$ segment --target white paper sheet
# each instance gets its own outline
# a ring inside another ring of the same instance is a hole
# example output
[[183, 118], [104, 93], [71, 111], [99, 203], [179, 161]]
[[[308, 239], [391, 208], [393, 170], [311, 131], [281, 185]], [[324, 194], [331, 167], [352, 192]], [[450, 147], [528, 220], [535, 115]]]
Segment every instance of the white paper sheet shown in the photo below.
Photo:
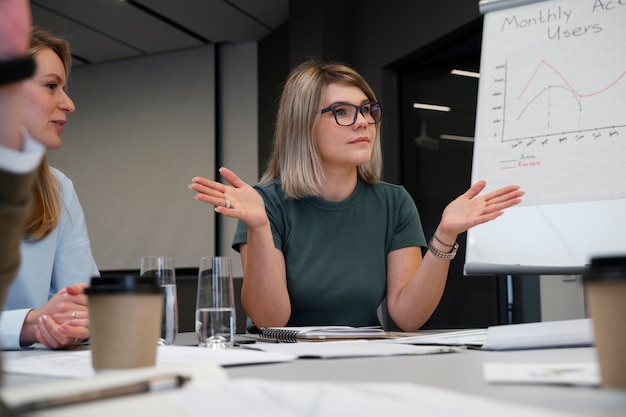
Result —
[[[223, 366], [263, 363], [284, 362], [296, 359], [296, 355], [281, 353], [271, 353], [237, 348], [229, 349], [207, 349], [198, 347], [176, 346], [159, 346], [157, 352], [157, 368], [164, 368], [195, 363], [199, 361], [204, 361]], [[72, 378], [86, 378], [96, 375], [91, 365], [91, 350], [82, 351], [66, 351], [6, 360], [4, 364], [4, 371], [8, 373], [17, 373]]]
[[593, 362], [578, 362], [574, 363], [484, 363], [483, 368], [483, 373], [485, 381], [490, 383], [543, 384], [595, 386], [599, 386], [601, 381], [597, 363]]
[[484, 397], [410, 383], [339, 383], [288, 381], [234, 380], [220, 382], [205, 380], [193, 381], [180, 389], [147, 394], [142, 394], [54, 409], [33, 413], [31, 417], [109, 417], [113, 416], [190, 417], [228, 416], [283, 417], [342, 417], [346, 415], [364, 417], [399, 416], [462, 417], [565, 417], [574, 415], [521, 404], [496, 400]]
[[281, 382], [237, 380], [222, 384], [212, 383], [199, 384], [184, 390], [167, 393], [169, 399], [175, 401], [181, 409], [186, 411], [186, 416], [197, 417], [228, 415], [239, 416], [252, 415], [259, 417], [340, 416], [378, 417], [387, 416], [470, 417], [563, 417], [565, 414], [544, 409], [470, 395], [442, 389], [407, 383], [327, 383], [287, 381]]

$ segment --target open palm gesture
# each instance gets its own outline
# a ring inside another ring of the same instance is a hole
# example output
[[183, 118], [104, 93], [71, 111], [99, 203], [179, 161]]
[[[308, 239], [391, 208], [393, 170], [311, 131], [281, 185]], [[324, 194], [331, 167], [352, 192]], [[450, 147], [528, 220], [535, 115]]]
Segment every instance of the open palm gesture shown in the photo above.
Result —
[[504, 210], [520, 203], [524, 192], [520, 190], [518, 186], [512, 185], [504, 187], [489, 193], [483, 196], [478, 196], [480, 192], [486, 187], [486, 181], [479, 181], [473, 185], [463, 194], [451, 202], [445, 209], [442, 216], [440, 227], [446, 233], [457, 235], [462, 233], [475, 226], [492, 220], [502, 215]]

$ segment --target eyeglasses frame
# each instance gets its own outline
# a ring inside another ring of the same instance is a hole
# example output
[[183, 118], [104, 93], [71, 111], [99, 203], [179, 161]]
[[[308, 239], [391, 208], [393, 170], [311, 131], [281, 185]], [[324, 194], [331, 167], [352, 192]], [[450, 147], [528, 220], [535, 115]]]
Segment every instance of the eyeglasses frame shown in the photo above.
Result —
[[[331, 105], [321, 110], [319, 114], [323, 114], [328, 112], [332, 112], [336, 123], [340, 126], [351, 126], [355, 124], [359, 113], [365, 118], [365, 116], [363, 112], [368, 105], [370, 108], [370, 115], [371, 113], [371, 107], [378, 105], [380, 113], [380, 117], [377, 121], [371, 122], [366, 122], [369, 124], [378, 124], [382, 119], [382, 104], [378, 102], [369, 102], [358, 106], [353, 104], [347, 103], [339, 103]], [[342, 106], [350, 106], [355, 108], [354, 118], [352, 122], [346, 125], [339, 123], [339, 120], [337, 119], [336, 108]]]

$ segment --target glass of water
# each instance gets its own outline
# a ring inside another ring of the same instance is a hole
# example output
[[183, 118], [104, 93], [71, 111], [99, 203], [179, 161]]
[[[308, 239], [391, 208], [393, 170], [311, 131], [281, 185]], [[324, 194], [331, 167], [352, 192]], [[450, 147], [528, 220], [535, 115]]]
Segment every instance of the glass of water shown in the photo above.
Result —
[[140, 275], [143, 277], [155, 278], [157, 282], [164, 290], [164, 297], [163, 301], [161, 333], [157, 343], [160, 345], [173, 345], [175, 341], [178, 330], [178, 312], [176, 290], [176, 284], [174, 258], [161, 256], [142, 257], [141, 264]]
[[195, 328], [198, 339], [198, 345], [215, 349], [232, 347], [234, 343], [236, 328], [235, 307], [231, 266], [231, 259], [227, 257], [202, 257], [200, 262], [198, 279]]

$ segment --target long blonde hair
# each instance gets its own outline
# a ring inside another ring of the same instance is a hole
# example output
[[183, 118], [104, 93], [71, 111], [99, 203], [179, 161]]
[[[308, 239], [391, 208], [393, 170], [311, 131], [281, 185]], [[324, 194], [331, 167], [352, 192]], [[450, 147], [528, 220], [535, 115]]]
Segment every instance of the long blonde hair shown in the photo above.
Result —
[[[333, 82], [360, 88], [371, 102], [377, 101], [374, 92], [361, 75], [345, 64], [332, 62], [321, 62], [309, 60], [294, 68], [287, 79], [281, 97], [278, 110], [272, 150], [268, 165], [261, 179], [262, 184], [275, 179], [280, 179], [286, 198], [299, 198], [319, 195], [324, 179], [320, 155], [315, 141], [316, 128], [326, 87]], [[364, 182], [375, 183], [380, 180], [382, 169], [382, 152], [380, 142], [380, 124], [377, 124], [375, 141], [370, 161], [356, 167], [358, 175]]]
[[[59, 224], [60, 215], [61, 199], [58, 180], [50, 169], [44, 156], [38, 168], [37, 176], [33, 190], [33, 201], [32, 212], [26, 226], [25, 235], [25, 240], [31, 242], [41, 240], [50, 234]], [[29, 52], [33, 54], [42, 49], [50, 49], [58, 55], [64, 66], [67, 78], [71, 67], [71, 57], [68, 43], [63, 39], [53, 35], [39, 27], [32, 27], [31, 34]]]

